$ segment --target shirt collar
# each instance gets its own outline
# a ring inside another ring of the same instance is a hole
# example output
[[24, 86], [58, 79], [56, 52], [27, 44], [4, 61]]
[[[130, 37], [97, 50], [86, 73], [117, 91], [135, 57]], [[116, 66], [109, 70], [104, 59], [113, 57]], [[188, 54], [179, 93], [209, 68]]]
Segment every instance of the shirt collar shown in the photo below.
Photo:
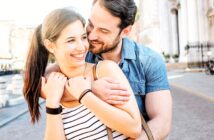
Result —
[[122, 53], [122, 57], [121, 55], [122, 60], [125, 59], [137, 60], [136, 59], [135, 49], [135, 45], [134, 41], [129, 40], [131, 39], [125, 38], [123, 40]]
[[104, 59], [99, 55], [97, 54], [94, 56], [96, 56], [95, 59], [95, 63], [97, 63], [102, 60]]

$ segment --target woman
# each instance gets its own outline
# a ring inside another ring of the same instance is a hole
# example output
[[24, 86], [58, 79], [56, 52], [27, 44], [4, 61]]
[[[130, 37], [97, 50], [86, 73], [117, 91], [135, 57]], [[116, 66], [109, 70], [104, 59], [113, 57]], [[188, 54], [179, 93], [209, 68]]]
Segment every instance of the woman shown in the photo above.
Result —
[[[114, 63], [110, 61], [104, 61], [99, 63], [96, 68], [93, 64], [85, 63], [85, 57], [89, 47], [86, 33], [84, 27], [85, 23], [82, 17], [73, 11], [68, 9], [57, 9], [50, 13], [36, 30], [33, 36], [27, 59], [24, 80], [24, 95], [27, 101], [31, 115], [33, 124], [34, 123], [39, 120], [40, 115], [39, 106], [39, 99], [40, 95], [44, 98], [46, 98], [46, 116], [47, 114], [45, 140], [62, 139], [96, 139], [100, 138], [107, 139], [107, 135], [106, 126], [112, 128], [114, 139], [126, 139], [127, 137], [134, 138], [138, 137], [141, 131], [141, 127], [140, 114], [133, 93], [127, 80], [118, 66]], [[104, 77], [113, 77], [123, 82], [127, 87], [131, 95], [129, 101], [123, 105], [112, 106], [104, 102], [93, 94], [91, 90], [91, 83], [94, 79], [94, 76], [99, 78]], [[43, 77], [48, 60], [49, 53], [55, 57], [56, 61], [60, 68], [60, 72], [52, 72], [47, 79]], [[67, 96], [72, 96], [73, 100], [69, 102], [65, 100]], [[68, 90], [71, 95], [65, 94], [63, 96], [64, 90]], [[94, 69], [97, 74], [92, 74]], [[61, 113], [61, 104], [63, 108]]]

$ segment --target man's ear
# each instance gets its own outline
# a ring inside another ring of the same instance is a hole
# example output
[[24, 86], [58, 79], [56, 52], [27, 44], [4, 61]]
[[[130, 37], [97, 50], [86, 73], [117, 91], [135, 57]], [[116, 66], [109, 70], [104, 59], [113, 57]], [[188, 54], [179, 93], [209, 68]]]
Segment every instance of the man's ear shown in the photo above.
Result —
[[122, 37], [125, 37], [129, 35], [132, 29], [132, 25], [131, 25], [127, 26], [127, 27], [123, 29], [121, 33]]
[[53, 44], [50, 40], [46, 39], [44, 41], [44, 45], [48, 50], [50, 53], [54, 53]]

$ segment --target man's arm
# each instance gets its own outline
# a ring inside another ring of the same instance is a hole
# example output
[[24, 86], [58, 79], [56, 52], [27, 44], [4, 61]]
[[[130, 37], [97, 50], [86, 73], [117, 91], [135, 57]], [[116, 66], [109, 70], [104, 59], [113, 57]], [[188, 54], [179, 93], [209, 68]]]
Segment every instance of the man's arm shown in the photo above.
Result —
[[[171, 94], [169, 89], [170, 89], [167, 77], [167, 73], [166, 66], [164, 61], [160, 55], [154, 52], [151, 52], [151, 57], [147, 57], [147, 59], [143, 61], [146, 62], [144, 69], [145, 74], [146, 78], [146, 83], [145, 87], [146, 91], [145, 102], [145, 107], [147, 114], [149, 118], [148, 124], [151, 130], [155, 140], [161, 140], [166, 138], [170, 131], [172, 118], [172, 99]], [[145, 134], [142, 133], [143, 137]]]
[[53, 64], [49, 64], [47, 67], [45, 71], [45, 76], [44, 74], [45, 78], [47, 76], [52, 72], [60, 72], [60, 69], [57, 63], [51, 63]]
[[129, 101], [130, 97], [128, 90], [125, 85], [113, 78], [109, 77], [102, 77], [95, 81], [93, 81], [92, 86], [92, 90], [94, 94], [107, 103], [114, 105], [122, 105]]
[[[146, 110], [150, 119], [148, 122], [147, 122], [155, 140], [162, 140], [166, 138], [169, 133], [171, 128], [172, 114], [172, 99], [171, 94], [169, 90], [164, 90], [160, 91], [157, 91], [149, 93], [146, 96], [145, 102]], [[147, 136], [143, 129], [141, 135], [138, 139], [139, 140], [147, 140]]]
[[[125, 85], [121, 84], [122, 83], [113, 78], [109, 77], [102, 77], [104, 78], [100, 78], [92, 83], [92, 90], [95, 95], [107, 103], [114, 105], [122, 105], [129, 101], [130, 97], [130, 95]], [[53, 72], [60, 72], [60, 70], [59, 66], [55, 63], [48, 65], [45, 72], [45, 77], [47, 78], [50, 73]], [[65, 90], [63, 97], [62, 96], [62, 101], [72, 101], [73, 99], [73, 97], [69, 95], [69, 93]], [[44, 96], [43, 98], [45, 98]]]

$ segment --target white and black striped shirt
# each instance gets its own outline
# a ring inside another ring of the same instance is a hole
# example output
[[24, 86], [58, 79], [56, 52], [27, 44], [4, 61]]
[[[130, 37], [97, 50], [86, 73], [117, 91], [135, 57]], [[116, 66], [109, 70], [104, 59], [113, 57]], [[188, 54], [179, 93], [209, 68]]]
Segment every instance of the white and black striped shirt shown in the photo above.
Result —
[[[79, 106], [72, 108], [63, 108], [62, 116], [63, 120], [63, 124], [66, 137], [69, 140], [106, 140], [108, 139], [106, 126], [87, 108], [83, 105], [79, 105]], [[126, 136], [114, 130], [112, 131], [114, 140], [123, 140], [128, 139]]]

